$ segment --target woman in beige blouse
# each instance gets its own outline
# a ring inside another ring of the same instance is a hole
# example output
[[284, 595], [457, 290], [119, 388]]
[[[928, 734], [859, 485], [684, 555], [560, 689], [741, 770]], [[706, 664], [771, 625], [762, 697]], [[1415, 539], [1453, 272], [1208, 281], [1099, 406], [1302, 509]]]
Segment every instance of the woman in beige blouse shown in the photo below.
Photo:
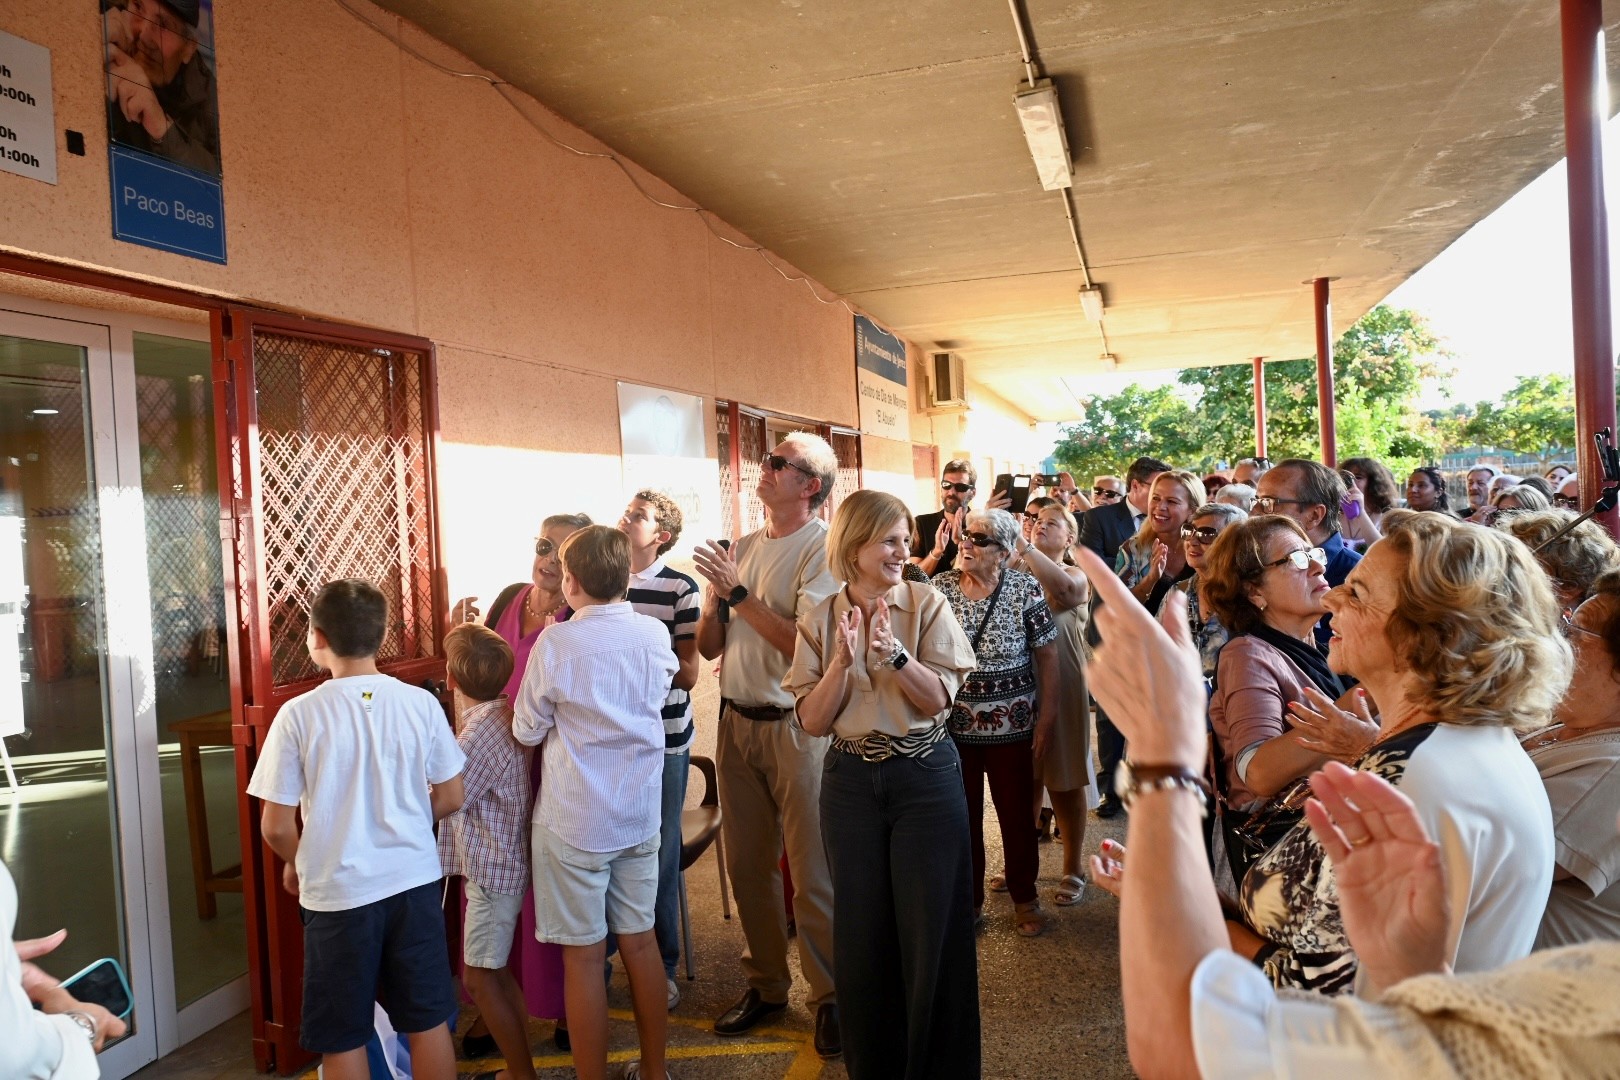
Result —
[[783, 683], [797, 699], [795, 722], [812, 735], [833, 735], [822, 774], [821, 823], [834, 892], [834, 967], [846, 1065], [851, 1078], [969, 1078], [980, 1074], [980, 1037], [968, 819], [957, 750], [943, 723], [955, 693], [976, 664], [973, 650], [945, 598], [928, 584], [902, 580], [913, 522], [903, 502], [882, 492], [858, 491], [840, 503], [828, 535], [828, 564], [845, 585], [800, 619], [793, 665]]

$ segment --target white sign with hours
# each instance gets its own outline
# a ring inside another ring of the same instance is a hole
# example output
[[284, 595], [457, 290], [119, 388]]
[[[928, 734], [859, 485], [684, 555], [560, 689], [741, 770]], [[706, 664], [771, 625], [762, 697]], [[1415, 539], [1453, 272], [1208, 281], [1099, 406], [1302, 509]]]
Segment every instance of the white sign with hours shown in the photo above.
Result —
[[51, 82], [51, 54], [47, 48], [0, 30], [0, 169], [53, 184], [57, 181], [54, 109]]

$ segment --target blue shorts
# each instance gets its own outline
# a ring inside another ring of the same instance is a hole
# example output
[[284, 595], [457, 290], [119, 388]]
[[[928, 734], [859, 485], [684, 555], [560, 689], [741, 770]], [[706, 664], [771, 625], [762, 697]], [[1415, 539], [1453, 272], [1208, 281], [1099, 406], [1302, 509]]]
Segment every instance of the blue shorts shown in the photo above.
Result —
[[381, 1003], [396, 1031], [402, 1034], [425, 1032], [445, 1023], [457, 1010], [451, 977], [441, 901], [441, 882], [431, 882], [357, 908], [330, 912], [299, 909], [304, 930], [303, 1003], [299, 1045], [313, 1053], [340, 1053], [364, 1047], [374, 1030], [374, 1003]]

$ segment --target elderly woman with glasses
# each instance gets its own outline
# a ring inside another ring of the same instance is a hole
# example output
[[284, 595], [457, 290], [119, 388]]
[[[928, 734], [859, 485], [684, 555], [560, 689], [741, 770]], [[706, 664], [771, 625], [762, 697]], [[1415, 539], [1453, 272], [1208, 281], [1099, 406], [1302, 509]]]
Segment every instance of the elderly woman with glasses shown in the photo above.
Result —
[[1200, 507], [1182, 529], [1184, 547], [1188, 564], [1195, 572], [1185, 583], [1189, 626], [1203, 662], [1205, 678], [1213, 680], [1218, 654], [1230, 637], [1229, 632], [1203, 601], [1201, 576], [1207, 568], [1208, 551], [1224, 529], [1247, 520], [1247, 512], [1235, 506], [1223, 503], [1210, 502]]
[[[562, 566], [558, 552], [564, 540], [593, 523], [588, 514], [555, 514], [544, 519], [534, 546], [530, 581], [510, 584], [498, 594], [481, 621], [500, 635], [514, 651], [513, 672], [504, 691], [509, 701], [515, 701], [532, 649], [545, 629], [570, 616], [562, 594]], [[521, 988], [529, 1016], [558, 1020], [554, 1041], [561, 1050], [569, 1047], [563, 999], [562, 947], [536, 941], [533, 902], [527, 896], [522, 907], [510, 967]], [[463, 1039], [464, 1053], [470, 1057], [484, 1057], [495, 1053], [493, 1038], [480, 1030], [485, 1026], [481, 1019], [474, 1021]], [[480, 621], [476, 596], [458, 600], [449, 615], [452, 623]], [[534, 754], [531, 763], [531, 799], [539, 787], [542, 756]]]
[[833, 886], [833, 956], [845, 1058], [852, 1078], [978, 1077], [980, 1070], [978, 987], [971, 901], [968, 813], [962, 792], [958, 752], [944, 724], [953, 696], [975, 664], [973, 649], [944, 596], [930, 585], [902, 580], [913, 521], [903, 502], [891, 495], [862, 489], [840, 502], [827, 537], [828, 564], [845, 586], [799, 618], [793, 664], [783, 683], [796, 700], [795, 722], [813, 736], [833, 736], [821, 770], [820, 819]]
[[[1346, 690], [1314, 639], [1314, 628], [1326, 610], [1325, 555], [1293, 520], [1279, 515], [1263, 515], [1227, 527], [1206, 553], [1200, 580], [1204, 607], [1231, 635], [1217, 659], [1209, 716], [1214, 736], [1215, 780], [1222, 836], [1234, 881], [1240, 884], [1252, 863], [1299, 821], [1303, 803], [1302, 778], [1331, 759], [1356, 760], [1372, 740], [1377, 728], [1361, 695], [1354, 695], [1352, 713], [1335, 707]], [[1322, 722], [1296, 710], [1301, 704], [1315, 705]]]
[[1047, 752], [1058, 713], [1057, 628], [1039, 582], [1027, 572], [1006, 568], [1020, 539], [1018, 522], [1004, 510], [972, 512], [964, 525], [958, 569], [934, 577], [933, 583], [945, 597], [974, 649], [976, 667], [956, 696], [948, 724], [961, 756], [973, 858], [973, 900], [976, 911], [982, 912], [985, 883], [983, 809], [986, 778], [996, 809], [1004, 848], [1006, 885], [1014, 905], [1014, 930], [1023, 937], [1039, 936], [1047, 926], [1036, 896], [1038, 865], [1037, 833], [1031, 821], [1036, 758]]

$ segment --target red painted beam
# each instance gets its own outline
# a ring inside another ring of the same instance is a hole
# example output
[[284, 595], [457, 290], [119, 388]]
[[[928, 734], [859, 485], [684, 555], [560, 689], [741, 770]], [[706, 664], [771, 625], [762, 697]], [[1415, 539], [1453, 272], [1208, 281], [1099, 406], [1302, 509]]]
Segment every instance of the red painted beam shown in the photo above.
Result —
[[1264, 380], [1264, 357], [1254, 357], [1252, 361], [1253, 369], [1254, 423], [1255, 437], [1255, 456], [1260, 457], [1267, 457], [1267, 432], [1266, 399]]
[[1313, 280], [1316, 345], [1319, 424], [1322, 461], [1330, 468], [1337, 468], [1336, 423], [1332, 350], [1332, 334], [1330, 278], [1320, 277]]
[[[1601, 103], [1606, 72], [1603, 54], [1603, 5], [1601, 0], [1561, 0], [1560, 5], [1570, 244], [1577, 454], [1583, 504], [1590, 505], [1599, 494], [1603, 472], [1593, 442], [1593, 434], [1616, 423], [1614, 354], [1612, 350], [1607, 219], [1603, 183]], [[1614, 535], [1620, 535], [1615, 511], [1596, 517]]]

